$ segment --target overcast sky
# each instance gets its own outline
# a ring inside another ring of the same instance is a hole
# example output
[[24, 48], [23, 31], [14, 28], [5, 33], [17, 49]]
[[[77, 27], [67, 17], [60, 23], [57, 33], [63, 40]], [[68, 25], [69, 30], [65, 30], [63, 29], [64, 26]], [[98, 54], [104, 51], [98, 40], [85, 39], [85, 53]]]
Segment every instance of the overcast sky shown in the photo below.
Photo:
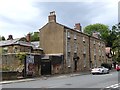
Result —
[[54, 11], [56, 12], [57, 20], [57, 22], [67, 26], [71, 28], [74, 28], [74, 24], [77, 23], [81, 23], [81, 24], [83, 28], [88, 25], [91, 24], [100, 23], [108, 25], [111, 29], [111, 26], [117, 23], [118, 23], [118, 1], [120, 0], [66, 0], [66, 3], [65, 0], [61, 0], [61, 2], [57, 2], [56, 0], [49, 0], [53, 2], [48, 2], [48, 0], [0, 0], [0, 36], [5, 36], [6, 40], [9, 34], [13, 35], [13, 38], [19, 38], [25, 36], [27, 33], [32, 32], [39, 31], [38, 29], [40, 28], [48, 22], [48, 18], [49, 12]]

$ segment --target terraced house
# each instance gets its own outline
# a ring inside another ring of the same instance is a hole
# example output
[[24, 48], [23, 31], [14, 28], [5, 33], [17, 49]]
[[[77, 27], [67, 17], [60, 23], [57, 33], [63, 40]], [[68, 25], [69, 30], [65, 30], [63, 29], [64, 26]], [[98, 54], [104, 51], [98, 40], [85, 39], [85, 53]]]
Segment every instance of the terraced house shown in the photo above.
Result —
[[[53, 73], [51, 74], [60, 73], [64, 73], [77, 72], [88, 71], [93, 67], [99, 66], [102, 64], [100, 63], [106, 62], [105, 49], [105, 43], [99, 38], [99, 34], [95, 32], [94, 34], [93, 32], [93, 36], [88, 36], [90, 35], [85, 34], [82, 32], [82, 28], [80, 24], [81, 23], [76, 23], [74, 28], [70, 28], [64, 25], [57, 23], [56, 19], [56, 15], [54, 11], [52, 12], [50, 12], [50, 14], [48, 17], [48, 23], [45, 25], [40, 29], [39, 28], [40, 34], [40, 47], [43, 48], [44, 52], [43, 50], [44, 55], [43, 60], [44, 58], [43, 62], [47, 60], [48, 59], [49, 61], [45, 63], [46, 67], [51, 67], [47, 70]], [[62, 56], [61, 60], [60, 62], [55, 64], [51, 64], [51, 60], [49, 58], [50, 55]], [[49, 66], [48, 64], [49, 62]]]

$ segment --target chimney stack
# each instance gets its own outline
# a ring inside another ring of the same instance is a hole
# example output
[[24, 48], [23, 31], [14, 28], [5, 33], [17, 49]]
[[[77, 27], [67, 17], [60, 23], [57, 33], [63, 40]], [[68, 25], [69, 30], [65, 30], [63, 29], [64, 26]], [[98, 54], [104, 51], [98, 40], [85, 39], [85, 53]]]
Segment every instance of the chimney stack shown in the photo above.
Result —
[[93, 37], [101, 39], [100, 38], [100, 33], [95, 31], [92, 33], [92, 35]]
[[30, 42], [31, 40], [31, 34], [29, 32], [26, 37], [27, 42]]
[[83, 30], [80, 28], [82, 28], [80, 24], [81, 23], [76, 23], [75, 26], [74, 30], [75, 29], [81, 31]]
[[7, 40], [13, 40], [13, 36], [11, 35], [9, 35]]
[[55, 11], [50, 12], [50, 15], [48, 16], [48, 20], [50, 21], [47, 22], [56, 22], [56, 18]]

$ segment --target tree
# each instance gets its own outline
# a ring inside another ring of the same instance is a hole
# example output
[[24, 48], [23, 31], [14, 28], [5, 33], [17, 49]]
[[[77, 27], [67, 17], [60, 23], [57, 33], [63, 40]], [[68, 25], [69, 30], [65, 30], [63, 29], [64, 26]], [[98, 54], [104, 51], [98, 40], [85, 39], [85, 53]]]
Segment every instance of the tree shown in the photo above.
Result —
[[100, 32], [101, 36], [101, 39], [105, 41], [106, 43], [106, 47], [111, 47], [112, 49], [113, 55], [112, 55], [114, 60], [116, 60], [120, 62], [120, 23], [116, 24], [112, 26], [112, 30], [109, 30], [109, 27], [107, 25], [96, 23], [98, 24], [89, 25], [84, 28], [84, 32], [89, 35], [92, 35], [92, 32], [95, 31]]
[[4, 36], [0, 36], [0, 41], [2, 41], [6, 40]]
[[1, 37], [3, 41], [6, 40], [4, 36]]
[[84, 33], [88, 34], [88, 35], [92, 36], [92, 34], [95, 30], [96, 31], [100, 33], [100, 38], [106, 42], [109, 40], [107, 40], [109, 36], [109, 26], [103, 24], [97, 23], [95, 24], [89, 25], [84, 28]]
[[[112, 45], [113, 57], [113, 58], [119, 62], [120, 62], [120, 23], [117, 24], [112, 26], [112, 28], [110, 36], [113, 37], [112, 41], [113, 41]], [[111, 40], [110, 39], [110, 41], [111, 41]]]
[[31, 35], [31, 41], [39, 41], [39, 32], [35, 32], [33, 33], [34, 32], [30, 33]]

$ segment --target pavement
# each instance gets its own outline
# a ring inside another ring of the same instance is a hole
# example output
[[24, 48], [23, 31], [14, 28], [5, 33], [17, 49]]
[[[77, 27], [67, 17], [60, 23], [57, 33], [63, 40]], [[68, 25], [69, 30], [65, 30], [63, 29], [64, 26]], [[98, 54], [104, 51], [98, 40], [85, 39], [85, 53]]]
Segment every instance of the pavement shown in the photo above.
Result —
[[[48, 75], [39, 77], [31, 78], [22, 78], [18, 80], [10, 80], [4, 81], [0, 81], [0, 84], [5, 84], [14, 83], [25, 82], [32, 81], [41, 80], [39, 79], [43, 80], [47, 80], [49, 78], [54, 77], [58, 78], [65, 77], [71, 77], [83, 75], [87, 75], [91, 73], [89, 72], [80, 72], [78, 73], [67, 74], [57, 75]], [[113, 69], [112, 73], [114, 71]]]
[[22, 78], [18, 80], [10, 80], [4, 81], [0, 81], [0, 84], [6, 84], [13, 83], [26, 82], [30, 81], [41, 80], [39, 79], [43, 80], [47, 80], [49, 78], [54, 77], [58, 78], [63, 77], [71, 77], [83, 75], [87, 75], [91, 73], [89, 72], [83, 72], [79, 73], [75, 73], [69, 74], [55, 75], [48, 75], [39, 77], [31, 78]]

